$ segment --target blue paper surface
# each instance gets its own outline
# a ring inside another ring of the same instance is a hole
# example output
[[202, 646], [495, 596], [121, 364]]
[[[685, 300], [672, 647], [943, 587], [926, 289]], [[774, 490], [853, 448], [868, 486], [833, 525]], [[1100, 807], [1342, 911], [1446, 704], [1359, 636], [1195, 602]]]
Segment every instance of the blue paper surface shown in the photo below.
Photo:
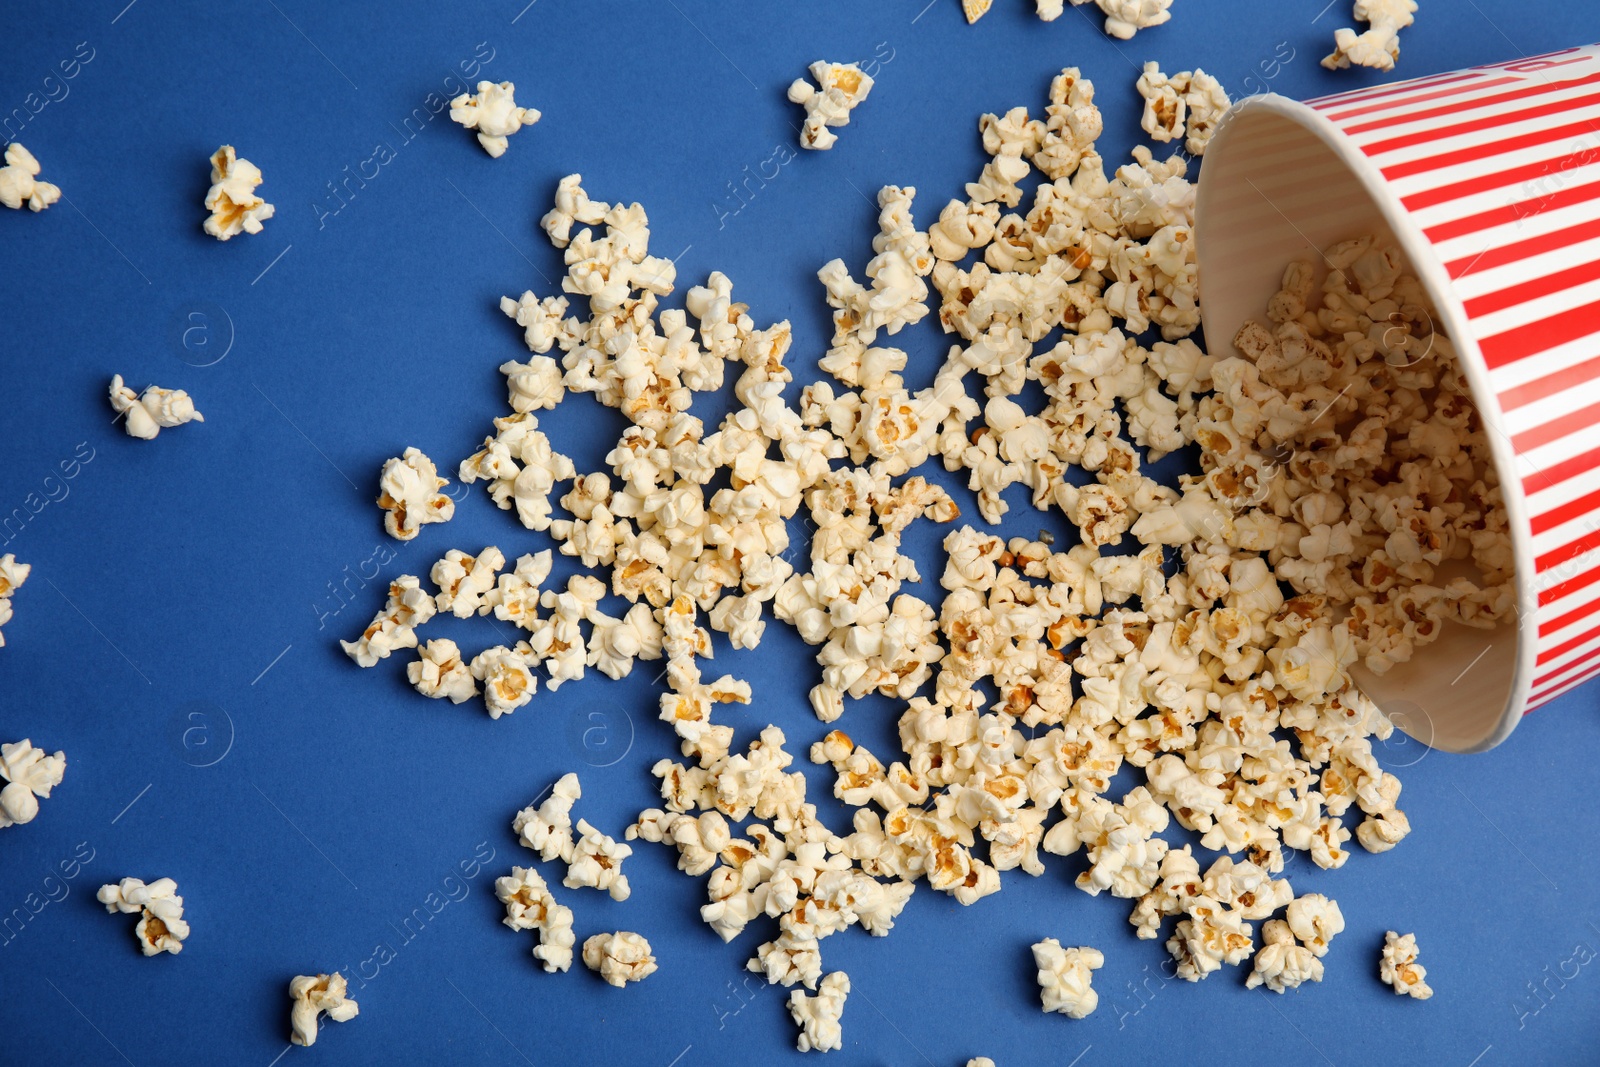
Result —
[[[534, 859], [510, 834], [510, 817], [568, 769], [583, 777], [579, 814], [615, 835], [657, 796], [648, 767], [677, 744], [655, 716], [656, 670], [573, 683], [500, 721], [410, 691], [401, 654], [362, 672], [337, 648], [379, 609], [389, 577], [426, 571], [450, 547], [534, 551], [551, 544], [460, 485], [457, 518], [405, 545], [387, 538], [372, 499], [381, 462], [415, 444], [451, 473], [506, 409], [498, 363], [527, 355], [499, 296], [557, 292], [562, 260], [536, 227], [561, 176], [578, 170], [592, 196], [646, 205], [656, 254], [677, 258], [680, 291], [721, 269], [758, 324], [793, 322], [796, 386], [815, 379], [830, 327], [815, 269], [839, 255], [858, 272], [870, 255], [880, 185], [916, 185], [921, 225], [983, 165], [976, 118], [1023, 104], [1040, 114], [1052, 75], [1070, 63], [1096, 82], [1112, 164], [1138, 143], [1136, 77], [1144, 60], [1217, 74], [1235, 97], [1268, 89], [1301, 98], [1584, 43], [1600, 38], [1600, 8], [1556, 1], [1425, 0], [1395, 76], [1317, 66], [1350, 11], [1344, 0], [1178, 0], [1171, 24], [1116, 43], [1080, 8], [1042, 24], [1025, 0], [1003, 0], [974, 28], [954, 0], [796, 3], [392, 3], [364, 8], [275, 0], [224, 5], [116, 0], [0, 12], [0, 127], [29, 147], [65, 197], [46, 213], [0, 212], [7, 283], [0, 304], [0, 520], [0, 548], [35, 566], [0, 650], [0, 737], [67, 751], [67, 778], [33, 823], [0, 836], [0, 1064], [475, 1064], [796, 1062], [786, 994], [743, 970], [767, 926], [724, 946], [698, 918], [704, 882], [678, 873], [673, 849], [640, 844], [627, 864], [634, 896], [620, 905], [593, 891], [556, 891], [577, 912], [576, 935], [632, 928], [656, 946], [658, 975], [617, 991], [583, 968], [546, 975], [500, 918], [492, 879]], [[1590, 685], [1538, 712], [1491, 754], [1452, 758], [1394, 736], [1380, 758], [1402, 777], [1413, 833], [1397, 850], [1324, 873], [1299, 856], [1287, 869], [1296, 889], [1335, 895], [1348, 923], [1326, 959], [1326, 981], [1282, 997], [1243, 988], [1243, 968], [1192, 986], [1163, 978], [1164, 948], [1134, 939], [1126, 903], [1073, 889], [1082, 859], [1058, 860], [969, 909], [921, 887], [886, 940], [852, 929], [825, 942], [824, 965], [852, 976], [838, 1064], [1112, 1063], [1582, 1063], [1600, 1060], [1600, 914], [1594, 820], [1600, 689]], [[767, 722], [782, 725], [828, 821], [847, 826], [826, 774], [803, 757], [823, 729], [807, 708], [813, 653], [775, 622], [757, 652], [732, 652], [718, 634], [715, 667], [752, 681], [755, 703], [719, 711], [744, 747]], [[876, 61], [878, 84], [830, 153], [798, 152], [786, 85], [816, 59]], [[277, 214], [260, 234], [220, 244], [201, 232], [208, 155], [224, 141], [260, 167]], [[194, 931], [180, 957], [142, 958], [128, 917], [105, 915], [94, 889], [124, 876], [176, 878]], [[435, 104], [476, 78], [508, 79], [545, 118], [494, 161]], [[1099, 1012], [1081, 1022], [1040, 1013], [1029, 945], [1044, 936], [1103, 949]], [[114, 425], [104, 391], [111, 374], [191, 391], [207, 421], [136, 442]], [[315, 1050], [287, 1049], [289, 977], [347, 967], [360, 1018], [324, 1029]], [[582, 470], [600, 469], [621, 417], [575, 396], [540, 421]], [[1416, 931], [1435, 998], [1397, 998], [1375, 976], [1384, 930]], [[892, 701], [853, 702], [841, 725], [879, 752], [895, 752]], [[949, 342], [931, 321], [900, 335], [915, 386], [929, 381]], [[1067, 533], [1017, 488], [1003, 534]], [[508, 639], [491, 618], [430, 624], [470, 651]], [[924, 522], [907, 539], [929, 586], [936, 584], [941, 530]], [[711, 424], [727, 401], [705, 397], [695, 408]]]

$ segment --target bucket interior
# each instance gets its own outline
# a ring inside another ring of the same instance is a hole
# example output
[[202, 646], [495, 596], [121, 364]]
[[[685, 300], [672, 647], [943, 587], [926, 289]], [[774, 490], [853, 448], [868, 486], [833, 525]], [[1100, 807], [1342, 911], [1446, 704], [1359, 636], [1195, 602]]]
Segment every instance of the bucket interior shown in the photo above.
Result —
[[[1293, 260], [1320, 256], [1319, 249], [1369, 233], [1394, 241], [1395, 228], [1361, 177], [1322, 134], [1294, 115], [1303, 106], [1278, 97], [1261, 97], [1242, 102], [1222, 124], [1208, 149], [1201, 177], [1196, 213], [1196, 240], [1206, 345], [1212, 355], [1238, 355], [1231, 341], [1246, 319], [1265, 320], [1266, 303], [1279, 288], [1285, 267]], [[1360, 686], [1401, 729], [1426, 744], [1451, 752], [1483, 750], [1501, 741], [1515, 721], [1506, 722], [1516, 678], [1519, 632], [1513, 622], [1486, 631], [1450, 622], [1436, 641], [1418, 649], [1413, 659], [1377, 676], [1357, 663], [1351, 672]], [[1477, 358], [1449, 293], [1439, 293], [1428, 273], [1412, 266], [1439, 311], [1439, 328], [1456, 343], [1462, 359]], [[1426, 247], [1410, 256], [1432, 255]]]

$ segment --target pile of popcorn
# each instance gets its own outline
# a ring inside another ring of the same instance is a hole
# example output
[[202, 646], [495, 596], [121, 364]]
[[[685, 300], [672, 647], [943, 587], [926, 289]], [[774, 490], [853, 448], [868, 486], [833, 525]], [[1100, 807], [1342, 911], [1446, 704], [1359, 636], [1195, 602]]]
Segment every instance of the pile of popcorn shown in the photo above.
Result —
[[[823, 972], [820, 941], [854, 924], [886, 935], [920, 881], [966, 905], [999, 891], [1004, 873], [1045, 871], [1045, 854], [1089, 859], [1076, 885], [1128, 901], [1137, 936], [1164, 942], [1185, 980], [1253, 960], [1249, 983], [1279, 992], [1322, 977], [1322, 959], [1344, 918], [1322, 894], [1296, 894], [1282, 875], [1287, 849], [1338, 868], [1353, 837], [1372, 852], [1393, 848], [1410, 830], [1371, 744], [1393, 730], [1350, 679], [1351, 666], [1382, 672], [1454, 625], [1487, 626], [1511, 612], [1509, 535], [1482, 427], [1419, 284], [1392, 245], [1362, 237], [1328, 250], [1322, 263], [1291, 263], [1263, 321], [1239, 330], [1234, 352], [1207, 355], [1189, 337], [1198, 327], [1193, 190], [1185, 159], [1156, 160], [1146, 148], [1108, 177], [1094, 142], [1102, 130], [1093, 86], [1071, 67], [1054, 79], [1043, 119], [1022, 108], [981, 118], [989, 161], [921, 232], [914, 224], [912, 188], [885, 187], [872, 257], [859, 281], [841, 259], [819, 270], [835, 334], [820, 366], [831, 379], [786, 399], [788, 322], [760, 328], [720, 272], [690, 289], [683, 310], [661, 308], [677, 269], [648, 253], [649, 222], [640, 206], [592, 201], [575, 174], [563, 180], [541, 225], [566, 256], [565, 294], [502, 299], [502, 309], [524, 330], [528, 362], [502, 369], [512, 412], [459, 469], [586, 568], [609, 571], [609, 592], [631, 605], [624, 614], [602, 610], [608, 586], [591, 573], [543, 589], [551, 552], [450, 551], [431, 571], [436, 595], [412, 575], [391, 584], [389, 603], [359, 639], [343, 646], [364, 667], [417, 642], [416, 628], [446, 610], [460, 617], [490, 613], [527, 633], [469, 658], [450, 640], [428, 640], [407, 671], [415, 688], [459, 703], [479, 692], [496, 718], [591, 668], [626, 675], [636, 660], [666, 659], [660, 717], [678, 735], [683, 761], [659, 760], [662, 807], [645, 810], [624, 835], [672, 846], [681, 870], [708, 878], [703, 918], [727, 942], [761, 919], [777, 919], [776, 936], [758, 945], [748, 965], [791, 996], [801, 1049], [836, 1047], [849, 978]], [[821, 722], [872, 692], [900, 701], [899, 753], [880, 757], [835, 728], [809, 746], [810, 759], [833, 768], [835, 797], [855, 809], [849, 833], [824, 825], [774, 725], [741, 750], [716, 704], [750, 702], [750, 685], [729, 675], [707, 680], [699, 662], [711, 656], [711, 629], [757, 648], [768, 610], [816, 649], [821, 674], [809, 701]], [[937, 603], [905, 590], [922, 579], [900, 540], [916, 520], [955, 523], [960, 507], [923, 473], [933, 459], [964, 472], [986, 523], [1008, 512], [1002, 491], [1017, 483], [1079, 530], [1080, 545], [951, 527]], [[541, 859], [568, 865], [565, 884], [627, 898], [620, 862], [631, 852], [569, 813], [580, 793], [574, 776], [514, 827]], [[603, 471], [584, 473], [539, 430], [536, 412], [587, 392], [629, 420]], [[517, 868], [497, 886], [513, 929], [537, 930], [546, 969], [570, 966], [575, 940], [568, 911], [533, 869]], [[1226, 100], [1203, 72], [1140, 79], [1169, 138], [1203, 143]], [[390, 461], [383, 500], [393, 533], [449, 517], [431, 460]], [[1093, 949], [1035, 945], [1046, 1010], [1092, 1012]], [[883, 342], [930, 316], [953, 341], [932, 383], [922, 390], [905, 382], [908, 353]], [[655, 963], [637, 935], [607, 934], [583, 946], [608, 980], [644, 975]], [[691, 412], [694, 394], [722, 389], [731, 362], [735, 407], [711, 431]], [[1143, 464], [1194, 445], [1201, 472], [1162, 485]], [[787, 521], [805, 510], [815, 530], [806, 560], [792, 564]], [[1145, 775], [1120, 798], [1106, 794], [1126, 764]], [[1161, 835], [1174, 820], [1202, 845], [1174, 848]], [[1038, 382], [1046, 401], [1030, 413], [1018, 395]]]

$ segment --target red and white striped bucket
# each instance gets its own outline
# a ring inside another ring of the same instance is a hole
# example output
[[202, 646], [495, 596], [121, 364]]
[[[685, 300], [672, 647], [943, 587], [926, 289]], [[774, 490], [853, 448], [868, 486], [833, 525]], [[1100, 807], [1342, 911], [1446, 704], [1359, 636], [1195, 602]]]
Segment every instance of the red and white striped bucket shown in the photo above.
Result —
[[1229, 352], [1233, 336], [1245, 319], [1259, 316], [1289, 262], [1344, 239], [1369, 233], [1391, 236], [1404, 248], [1458, 352], [1493, 447], [1515, 545], [1519, 620], [1489, 631], [1451, 625], [1445, 636], [1381, 677], [1358, 671], [1357, 680], [1381, 707], [1414, 711], [1399, 723], [1435, 747], [1464, 752], [1488, 749], [1506, 738], [1524, 713], [1600, 674], [1600, 45], [1300, 102], [1272, 94], [1242, 100], [1226, 116], [1207, 151], [1197, 199], [1197, 245], [1206, 337], [1213, 353]]

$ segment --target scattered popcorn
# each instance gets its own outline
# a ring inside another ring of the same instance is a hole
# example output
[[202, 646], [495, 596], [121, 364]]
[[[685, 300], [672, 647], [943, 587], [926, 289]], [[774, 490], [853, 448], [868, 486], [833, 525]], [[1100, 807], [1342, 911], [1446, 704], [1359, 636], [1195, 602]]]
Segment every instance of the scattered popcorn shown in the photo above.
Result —
[[508, 136], [517, 133], [525, 126], [532, 126], [540, 120], [541, 114], [537, 109], [517, 107], [514, 100], [514, 84], [509, 81], [495, 83], [485, 80], [478, 83], [476, 94], [462, 94], [451, 100], [450, 119], [469, 129], [476, 129], [478, 142], [492, 158], [499, 158], [508, 146]]
[[478, 693], [473, 673], [462, 660], [459, 649], [453, 640], [440, 638], [431, 640], [420, 647], [418, 659], [407, 666], [407, 675], [414, 688], [423, 695], [434, 699], [447, 698], [458, 705]]
[[594, 934], [583, 943], [582, 956], [585, 965], [598, 973], [610, 985], [621, 988], [630, 982], [642, 981], [658, 969], [648, 941], [640, 934], [629, 932]]
[[962, 0], [963, 12], [969, 24], [975, 23], [980, 18], [987, 13], [992, 6], [993, 0]]
[[496, 895], [506, 908], [505, 925], [514, 930], [535, 930], [539, 936], [539, 942], [531, 954], [543, 963], [544, 969], [551, 973], [568, 970], [572, 962], [575, 937], [572, 931], [573, 915], [572, 910], [556, 902], [543, 880], [533, 868], [513, 867], [512, 875], [499, 877], [495, 884]]
[[1434, 992], [1425, 982], [1426, 968], [1416, 962], [1419, 954], [1414, 934], [1399, 935], [1393, 931], [1387, 931], [1380, 963], [1380, 978], [1392, 987], [1397, 995], [1409, 995], [1420, 1000], [1430, 999]]
[[1152, 61], [1145, 64], [1143, 72], [1136, 85], [1145, 103], [1141, 126], [1153, 140], [1165, 143], [1185, 136], [1185, 149], [1192, 155], [1203, 155], [1219, 121], [1232, 105], [1220, 81], [1200, 70], [1186, 71], [1169, 76], [1161, 74], [1158, 63]]
[[[1138, 30], [1164, 24], [1171, 18], [1169, 9], [1174, 0], [1093, 0], [1105, 16], [1105, 33], [1120, 39], [1131, 39]], [[1050, 21], [1063, 10], [1058, 0], [1037, 0], [1041, 16]], [[1073, 6], [1081, 6], [1091, 0], [1072, 0]]]
[[[459, 650], [425, 648], [440, 687], [482, 683], [491, 715], [526, 703], [542, 664], [551, 690], [594, 669], [618, 679], [639, 659], [665, 659], [659, 708], [682, 753], [653, 763], [661, 805], [643, 810], [624, 836], [675, 848], [679, 870], [707, 881], [701, 919], [725, 942], [766, 924], [745, 966], [797, 994], [803, 1047], [837, 1047], [843, 975], [824, 977], [823, 941], [851, 925], [885, 936], [920, 882], [969, 906], [1064, 855], [1085, 854], [1076, 885], [1086, 894], [1126, 899], [1137, 936], [1163, 942], [1188, 982], [1254, 957], [1247, 984], [1281, 990], [1321, 978], [1321, 957], [1344, 923], [1336, 904], [1279, 878], [1294, 849], [1325, 869], [1347, 863], [1352, 836], [1370, 852], [1391, 848], [1409, 832], [1397, 778], [1381, 769], [1372, 745], [1393, 727], [1350, 679], [1354, 663], [1385, 670], [1437, 636], [1444, 623], [1489, 626], [1511, 608], [1509, 526], [1469, 390], [1398, 251], [1367, 237], [1327, 249], [1328, 263], [1291, 263], [1262, 320], [1242, 328], [1231, 351], [1207, 355], [1190, 337], [1200, 326], [1189, 159], [1140, 149], [1108, 173], [1093, 85], [1070, 67], [1055, 77], [1040, 118], [1020, 107], [979, 120], [985, 166], [924, 232], [914, 226], [914, 188], [885, 186], [865, 274], [834, 258], [817, 275], [835, 324], [819, 380], [788, 401], [790, 323], [761, 324], [720, 272], [689, 288], [680, 309], [660, 308], [677, 283], [673, 263], [650, 256], [644, 207], [592, 200], [577, 174], [563, 178], [541, 226], [567, 261], [560, 294], [501, 300], [533, 358], [504, 364], [509, 412], [459, 471], [578, 564], [580, 573], [547, 590], [553, 554], [447, 556], [434, 574], [442, 592], [415, 612], [493, 613], [527, 635], [461, 664]], [[754, 701], [748, 681], [703, 673], [715, 629], [743, 649], [763, 642], [769, 611], [816, 650], [811, 707], [826, 727], [796, 743], [832, 773], [832, 794], [851, 809], [848, 829], [824, 824], [781, 729], [769, 726], [739, 749], [719, 706]], [[512, 824], [525, 846], [568, 865], [565, 883], [628, 895], [620, 863], [632, 850], [571, 815], [579, 784], [570, 774]], [[1201, 70], [1166, 77], [1154, 66], [1141, 81], [1152, 129], [1199, 156], [1229, 102]], [[625, 424], [600, 470], [583, 471], [539, 430], [537, 417], [569, 392], [589, 393]], [[995, 537], [925, 475], [934, 459], [967, 480], [983, 522], [996, 523], [1018, 502], [1061, 513], [1082, 543]], [[1046, 943], [1054, 1010], [1092, 1011], [1095, 952]], [[872, 751], [836, 724], [870, 692], [896, 701], [899, 751]], [[953, 343], [928, 384], [907, 385], [911, 354], [884, 341], [931, 315]], [[367, 664], [415, 640], [403, 590], [351, 654]], [[950, 523], [936, 588], [901, 549], [916, 520]], [[526, 871], [506, 880], [507, 919], [536, 929], [557, 907]], [[1150, 479], [1145, 464], [1195, 445], [1201, 468], [1169, 485]], [[696, 393], [718, 390], [733, 366], [733, 404], [711, 427], [691, 412]], [[1127, 26], [1164, 20], [1168, 4], [1105, 3]], [[1163, 835], [1174, 821], [1199, 841], [1174, 850]], [[1144, 776], [1115, 798], [1110, 785], [1126, 765]], [[798, 517], [812, 532], [794, 552], [788, 527]], [[629, 602], [620, 616], [600, 608], [608, 592]]]
[[[548, 530], [552, 523], [549, 497], [556, 482], [572, 478], [575, 472], [570, 459], [552, 450], [548, 438], [538, 430], [537, 418], [530, 411], [495, 419], [497, 435], [485, 439], [484, 448], [460, 464], [457, 477], [465, 484], [485, 480], [492, 500], [504, 511], [514, 506], [521, 522], [531, 530]], [[452, 514], [454, 501], [449, 501]]]
[[387, 460], [381, 472], [378, 506], [386, 511], [385, 526], [391, 536], [404, 541], [415, 539], [421, 525], [449, 521], [454, 515], [455, 503], [449, 496], [438, 492], [448, 483], [447, 479], [439, 477], [432, 461], [418, 449], [408, 446], [401, 457]]
[[125, 385], [121, 376], [116, 374], [111, 383], [109, 392], [112, 408], [126, 417], [124, 428], [130, 436], [147, 440], [155, 438], [162, 428], [170, 428], [193, 421], [204, 422], [203, 416], [195, 408], [191, 398], [184, 390], [168, 390], [153, 385], [146, 388], [140, 395]]
[[496, 588], [496, 576], [505, 564], [504, 556], [497, 547], [489, 546], [474, 557], [458, 550], [449, 550], [445, 558], [434, 565], [430, 576], [441, 592], [434, 597], [438, 612], [451, 611], [457, 618], [470, 618], [477, 614], [486, 614], [493, 605], [485, 603], [486, 595]]
[[177, 885], [171, 878], [162, 878], [148, 884], [137, 878], [124, 878], [121, 882], [104, 885], [98, 890], [97, 899], [106, 906], [107, 912], [138, 913], [141, 917], [135, 930], [143, 955], [151, 956], [166, 952], [177, 954], [183, 949], [183, 942], [189, 935], [189, 924], [183, 920], [183, 898], [176, 893]]
[[403, 575], [390, 584], [388, 602], [357, 641], [340, 641], [344, 651], [361, 667], [371, 667], [397, 649], [418, 647], [415, 628], [430, 620], [436, 612], [434, 597], [423, 591], [417, 578], [411, 575]]
[[519, 835], [522, 844], [540, 854], [541, 859], [547, 861], [557, 858], [569, 864], [573, 861], [575, 845], [572, 834], [571, 810], [574, 803], [582, 794], [577, 774], [567, 773], [554, 784], [548, 797], [537, 808], [531, 805], [518, 812], [513, 821], [512, 831]]
[[0, 775], [7, 783], [0, 791], [0, 828], [31, 822], [38, 815], [38, 798], [48, 799], [53, 788], [63, 780], [66, 763], [64, 752], [58, 751], [51, 756], [33, 747], [27, 738], [18, 742], [0, 745]]
[[27, 149], [17, 142], [11, 142], [4, 153], [5, 166], [0, 167], [0, 204], [12, 209], [19, 209], [25, 204], [34, 212], [42, 211], [60, 198], [61, 192], [57, 186], [37, 179], [41, 166]]
[[1341, 28], [1335, 32], [1335, 51], [1321, 61], [1323, 67], [1332, 70], [1346, 69], [1354, 65], [1365, 66], [1384, 71], [1391, 71], [1399, 57], [1399, 32], [1413, 24], [1418, 5], [1416, 0], [1355, 0], [1354, 19], [1370, 23], [1369, 29], [1360, 34], [1349, 28]]
[[801, 1029], [797, 1042], [797, 1049], [802, 1052], [815, 1050], [825, 1052], [842, 1048], [841, 1016], [850, 990], [849, 976], [840, 970], [823, 977], [816, 996], [808, 996], [799, 989], [790, 992], [789, 1011], [795, 1022]]
[[[620, 901], [626, 900], [630, 894], [628, 879], [621, 871], [622, 862], [633, 852], [631, 848], [598, 831], [584, 820], [579, 819], [576, 827], [578, 836], [563, 884], [568, 888], [587, 887], [607, 891], [613, 900]], [[585, 953], [587, 963], [588, 948], [586, 942]]]
[[1093, 1013], [1098, 1005], [1098, 996], [1091, 986], [1092, 971], [1104, 965], [1104, 957], [1100, 951], [1090, 947], [1063, 948], [1055, 938], [1047, 938], [1032, 947], [1041, 994], [1042, 1007], [1045, 1012], [1058, 1012], [1075, 1019], [1082, 1019]]
[[1314, 955], [1320, 958], [1326, 954], [1330, 940], [1344, 929], [1344, 919], [1337, 903], [1320, 894], [1306, 894], [1296, 899], [1288, 905], [1285, 917], [1287, 927]]
[[291, 1013], [291, 1040], [293, 1044], [308, 1047], [315, 1043], [321, 1015], [325, 1014], [330, 1020], [341, 1023], [355, 1017], [359, 1012], [357, 1002], [347, 998], [347, 982], [343, 975], [337, 972], [331, 975], [297, 976], [290, 982], [289, 995], [294, 1002]]
[[1281, 920], [1271, 920], [1262, 926], [1262, 946], [1256, 954], [1253, 969], [1246, 982], [1247, 989], [1265, 984], [1269, 990], [1280, 994], [1307, 981], [1321, 982], [1324, 971], [1323, 963], [1312, 950], [1297, 943], [1288, 924]]
[[[11, 621], [13, 613], [11, 599], [17, 589], [21, 587], [31, 572], [31, 565], [17, 563], [14, 554], [8, 553], [0, 557], [0, 628]], [[4, 647], [4, 635], [0, 632], [0, 647]]]
[[261, 232], [263, 222], [274, 215], [274, 206], [264, 201], [254, 190], [263, 181], [261, 171], [247, 160], [237, 158], [232, 145], [223, 145], [211, 157], [211, 186], [203, 203], [211, 215], [203, 222], [205, 232], [223, 242], [242, 232], [253, 234]]
[[[836, 64], [818, 60], [808, 68], [816, 86], [799, 77], [790, 86], [787, 94], [789, 101], [804, 106], [806, 115], [799, 140], [803, 148], [826, 150], [833, 146], [838, 137], [827, 127], [842, 127], [848, 124], [851, 111], [867, 98], [875, 82], [855, 64]], [[982, 11], [975, 15], [968, 8], [968, 22], [975, 21]], [[979, 0], [985, 10], [990, 5]]]
[[522, 641], [514, 649], [503, 646], [495, 646], [481, 653], [472, 660], [469, 668], [473, 678], [482, 683], [486, 707], [491, 717], [495, 719], [529, 703], [537, 689], [537, 678], [533, 673], [529, 658], [533, 650]]

